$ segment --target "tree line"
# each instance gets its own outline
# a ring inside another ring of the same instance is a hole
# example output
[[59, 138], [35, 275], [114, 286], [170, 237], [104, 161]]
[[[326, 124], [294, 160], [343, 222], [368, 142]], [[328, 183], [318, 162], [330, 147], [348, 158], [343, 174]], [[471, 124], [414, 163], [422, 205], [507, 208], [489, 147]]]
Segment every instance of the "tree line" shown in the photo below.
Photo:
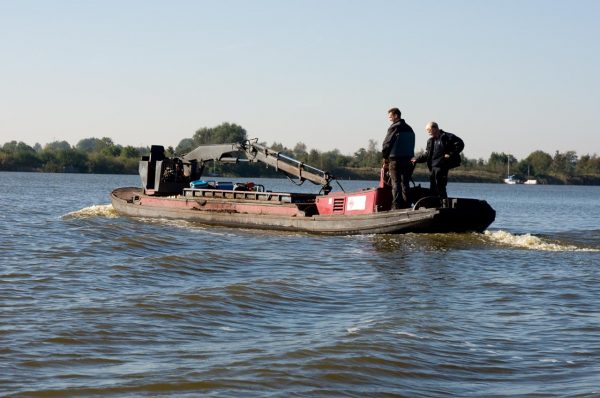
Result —
[[[0, 146], [0, 171], [26, 171], [109, 174], [137, 174], [139, 157], [149, 154], [150, 147], [122, 146], [113, 142], [109, 137], [81, 139], [74, 147], [65, 141], [55, 141], [42, 146], [38, 144], [31, 146], [23, 142], [11, 141]], [[573, 151], [549, 153], [537, 150], [522, 159], [517, 159], [512, 154], [493, 152], [488, 159], [470, 159], [462, 155], [462, 164], [450, 174], [455, 180], [472, 181], [501, 181], [510, 166], [510, 173], [522, 178], [535, 178], [542, 183], [600, 184], [600, 159], [596, 154], [579, 156]], [[380, 144], [371, 139], [366, 146], [349, 155], [344, 155], [337, 149], [326, 151], [310, 149], [300, 141], [292, 149], [278, 142], [261, 144], [323, 170], [329, 171], [338, 177], [368, 179], [377, 178], [382, 161]], [[175, 148], [169, 146], [166, 150], [168, 156], [183, 155], [199, 145], [238, 142], [248, 139], [247, 131], [237, 124], [224, 123], [212, 128], [205, 127], [196, 131], [192, 137], [183, 139]], [[216, 174], [260, 177], [277, 175], [273, 169], [247, 164], [236, 165], [216, 164], [210, 169]], [[425, 165], [418, 165], [415, 173], [417, 177], [426, 175]]]

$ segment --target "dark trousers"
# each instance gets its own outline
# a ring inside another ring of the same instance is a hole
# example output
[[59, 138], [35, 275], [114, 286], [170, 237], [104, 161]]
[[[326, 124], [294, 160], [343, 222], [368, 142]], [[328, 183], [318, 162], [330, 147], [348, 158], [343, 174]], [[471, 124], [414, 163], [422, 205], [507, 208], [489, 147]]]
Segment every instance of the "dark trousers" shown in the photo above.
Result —
[[448, 168], [441, 168], [433, 167], [430, 174], [430, 188], [433, 195], [436, 195], [443, 199], [447, 198], [447, 193], [446, 189], [448, 178]]
[[391, 178], [393, 199], [392, 204], [393, 209], [407, 208], [411, 206], [410, 189], [409, 183], [413, 172], [414, 167], [409, 156], [405, 158], [394, 158], [389, 160], [389, 173]]

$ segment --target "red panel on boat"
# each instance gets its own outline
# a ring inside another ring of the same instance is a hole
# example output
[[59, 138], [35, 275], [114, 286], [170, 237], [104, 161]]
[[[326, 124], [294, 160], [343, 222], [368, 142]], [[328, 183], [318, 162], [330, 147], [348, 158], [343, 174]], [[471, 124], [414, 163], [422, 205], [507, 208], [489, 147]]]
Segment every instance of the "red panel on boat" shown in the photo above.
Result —
[[316, 201], [319, 215], [346, 214], [344, 215], [359, 214], [368, 214], [377, 212], [378, 199], [380, 198], [381, 193], [379, 188], [375, 188], [357, 192], [350, 193], [336, 192], [322, 197], [318, 197]]

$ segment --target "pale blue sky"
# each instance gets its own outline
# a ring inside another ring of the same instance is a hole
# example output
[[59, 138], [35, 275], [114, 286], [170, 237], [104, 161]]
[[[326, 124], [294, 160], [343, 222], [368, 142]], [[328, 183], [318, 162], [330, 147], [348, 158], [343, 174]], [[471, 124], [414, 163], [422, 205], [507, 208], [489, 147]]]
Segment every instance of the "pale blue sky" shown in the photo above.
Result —
[[276, 141], [291, 147], [301, 141], [311, 148], [352, 153], [375, 139], [380, 146], [388, 126], [387, 109], [396, 105], [417, 134], [417, 149], [425, 147], [424, 125], [430, 120], [437, 120], [443, 129], [460, 135], [466, 142], [465, 155], [486, 160], [492, 151], [512, 153], [520, 159], [538, 148], [548, 152], [574, 150], [580, 155], [600, 153], [600, 140], [594, 117], [600, 104], [600, 0], [394, 1], [283, 0], [279, 1], [34, 1], [0, 0], [0, 144], [13, 140], [42, 144], [63, 139], [74, 145], [82, 138], [107, 136], [122, 145], [177, 145], [181, 139], [191, 137], [197, 129], [231, 121], [244, 127], [250, 135], [270, 144]]

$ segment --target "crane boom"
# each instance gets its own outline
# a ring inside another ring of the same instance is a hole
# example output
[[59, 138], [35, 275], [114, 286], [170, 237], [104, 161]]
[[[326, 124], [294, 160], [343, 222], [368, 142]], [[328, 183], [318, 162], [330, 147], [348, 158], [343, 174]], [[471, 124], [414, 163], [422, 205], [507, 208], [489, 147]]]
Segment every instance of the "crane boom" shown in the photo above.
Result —
[[246, 141], [239, 144], [240, 149], [245, 153], [248, 160], [252, 162], [261, 162], [273, 167], [277, 170], [298, 178], [302, 181], [307, 180], [315, 184], [320, 185], [325, 189], [330, 188], [330, 182], [335, 178], [327, 172], [306, 164], [279, 152], [256, 143], [256, 139]]
[[258, 144], [258, 138], [235, 143], [208, 145], [201, 145], [179, 158], [165, 158], [163, 146], [152, 146], [151, 155], [142, 158], [139, 169], [142, 182], [147, 193], [154, 194], [167, 194], [175, 192], [188, 180], [197, 179], [201, 177], [207, 162], [237, 163], [242, 162], [260, 162], [272, 167], [276, 170], [297, 178], [303, 181], [307, 180], [322, 187], [323, 192], [327, 194], [332, 190], [330, 182], [336, 178], [329, 173], [299, 161], [273, 149]]

